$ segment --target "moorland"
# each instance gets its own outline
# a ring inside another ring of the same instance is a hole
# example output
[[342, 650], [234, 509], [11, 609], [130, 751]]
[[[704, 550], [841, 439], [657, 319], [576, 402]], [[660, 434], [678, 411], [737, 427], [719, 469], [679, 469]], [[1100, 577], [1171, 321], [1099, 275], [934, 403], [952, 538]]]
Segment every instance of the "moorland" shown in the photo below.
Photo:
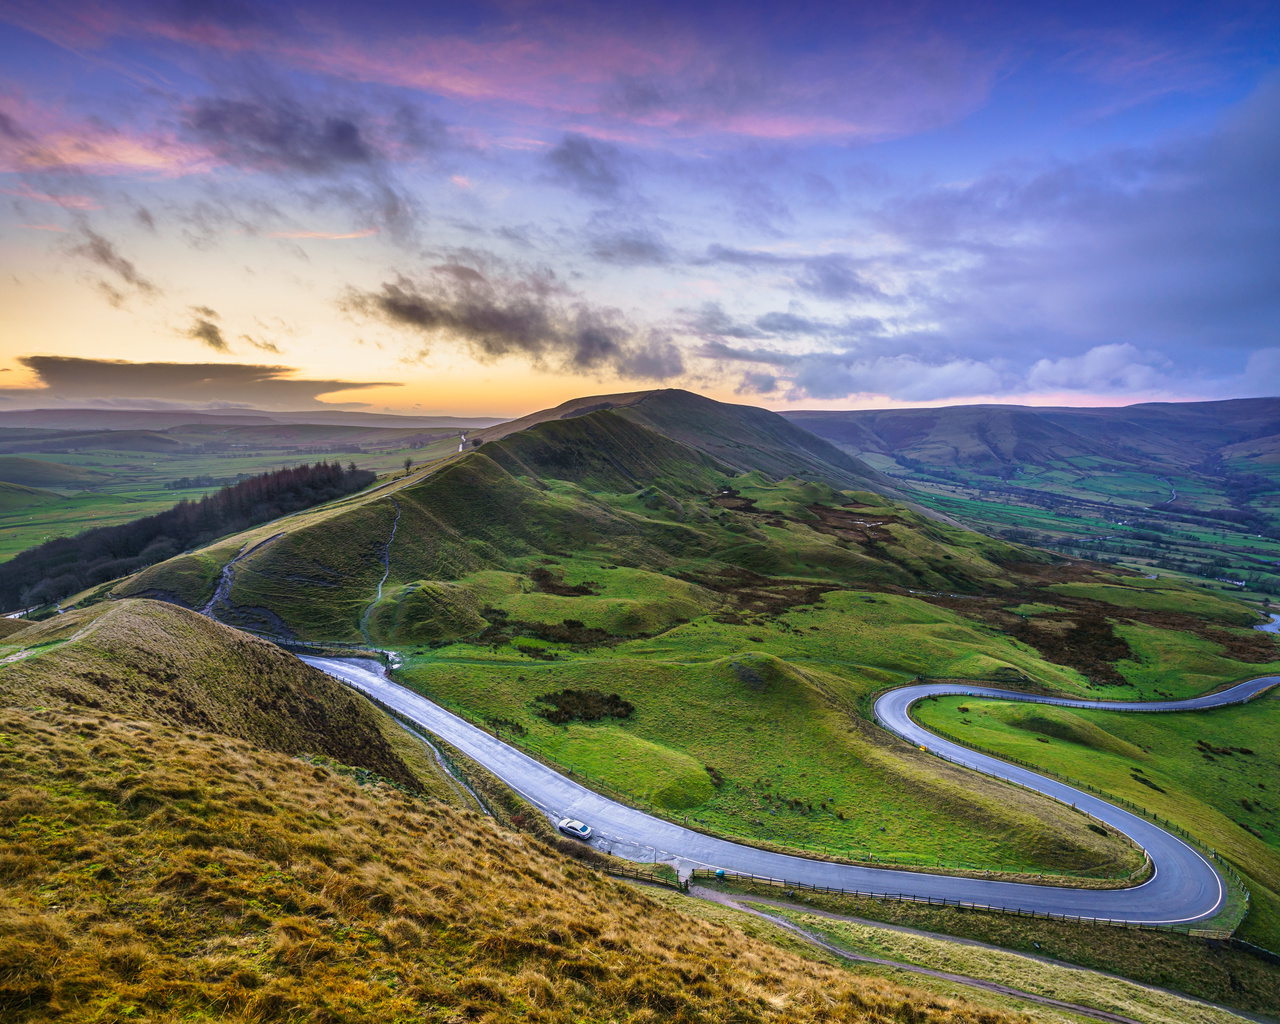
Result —
[[[994, 870], [1012, 878], [1044, 874], [1061, 884], [1109, 884], [1141, 867], [1141, 854], [1058, 803], [945, 764], [893, 738], [870, 721], [875, 695], [917, 677], [994, 681], [1013, 689], [1126, 701], [1187, 696], [1280, 670], [1280, 650], [1236, 592], [1213, 593], [1174, 573], [1144, 573], [965, 529], [901, 480], [774, 414], [669, 391], [589, 398], [530, 418], [438, 442], [412, 473], [388, 472], [367, 490], [222, 538], [65, 600], [67, 614], [11, 630], [0, 642], [1, 671], [81, 721], [152, 721], [141, 698], [128, 713], [83, 682], [102, 669], [67, 667], [115, 615], [199, 617], [180, 608], [207, 608], [223, 624], [285, 644], [386, 651], [401, 682], [621, 796], [741, 841], [853, 860], [895, 860], [949, 870]], [[1264, 760], [1280, 702], [1265, 700], [1246, 707], [1157, 720], [1094, 712], [1057, 724], [1056, 711], [1019, 721], [1013, 712], [939, 701], [919, 713], [943, 732], [1148, 803], [1222, 854], [1249, 884], [1253, 901], [1237, 935], [1261, 947], [1280, 949], [1280, 833], [1269, 823], [1275, 759]], [[1276, 969], [1233, 950], [1210, 970], [1190, 955], [1168, 958], [1168, 977], [1150, 979], [1133, 949], [1097, 939], [1061, 941], [1062, 957], [1256, 1009], [1268, 1006]], [[146, 685], [161, 695], [179, 683], [186, 633], [167, 626], [153, 663]], [[1003, 922], [936, 910], [926, 926], [1012, 945]], [[283, 933], [261, 927], [276, 949], [320, 941], [336, 965], [369, 953], [312, 932]], [[249, 758], [259, 742], [213, 720], [189, 723], [191, 744], [230, 734]], [[331, 775], [361, 759], [299, 745], [275, 753], [320, 755]], [[497, 954], [465, 953], [490, 971], [552, 952]], [[563, 868], [533, 867], [562, 891], [586, 884]], [[23, 728], [72, 742], [50, 716]], [[384, 762], [370, 770], [412, 791], [414, 783]], [[490, 849], [483, 834], [449, 821], [474, 849]], [[430, 790], [442, 799], [463, 799], [438, 772]], [[281, 823], [311, 820], [291, 803]], [[399, 904], [363, 889], [377, 910]], [[193, 842], [192, 851], [225, 846], [218, 838]], [[200, 807], [214, 798], [202, 793], [178, 798]], [[1204, 945], [1202, 940], [1158, 935], [1158, 941]], [[422, 873], [406, 852], [386, 856]]]

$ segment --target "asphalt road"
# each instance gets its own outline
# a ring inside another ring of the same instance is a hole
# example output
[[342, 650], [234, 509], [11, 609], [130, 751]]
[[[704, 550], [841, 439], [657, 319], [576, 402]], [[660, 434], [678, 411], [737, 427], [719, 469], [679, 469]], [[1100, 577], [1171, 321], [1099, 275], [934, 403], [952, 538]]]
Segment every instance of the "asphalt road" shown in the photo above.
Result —
[[[1091, 890], [948, 876], [922, 872], [839, 864], [761, 850], [704, 835], [615, 802], [571, 780], [386, 677], [382, 666], [371, 660], [307, 657], [302, 660], [393, 708], [475, 760], [552, 818], [571, 817], [586, 822], [596, 830], [593, 846], [636, 861], [678, 861], [685, 867], [717, 868], [802, 883], [918, 898], [949, 899], [1002, 908], [1148, 924], [1190, 922], [1213, 916], [1225, 901], [1226, 888], [1213, 865], [1191, 846], [1143, 818], [1069, 786], [946, 741], [913, 723], [906, 712], [912, 702], [931, 695], [970, 694], [976, 697], [1027, 700], [1028, 695], [986, 687], [927, 684], [897, 688], [876, 701], [875, 714], [886, 728], [959, 764], [1021, 784], [1077, 806], [1130, 837], [1149, 852], [1156, 870], [1145, 884], [1127, 889]], [[1183, 701], [1126, 705], [1036, 697], [1035, 701], [1071, 707], [1137, 711], [1172, 711], [1202, 709], [1242, 702], [1280, 682], [1280, 677], [1266, 677], [1214, 694]]]

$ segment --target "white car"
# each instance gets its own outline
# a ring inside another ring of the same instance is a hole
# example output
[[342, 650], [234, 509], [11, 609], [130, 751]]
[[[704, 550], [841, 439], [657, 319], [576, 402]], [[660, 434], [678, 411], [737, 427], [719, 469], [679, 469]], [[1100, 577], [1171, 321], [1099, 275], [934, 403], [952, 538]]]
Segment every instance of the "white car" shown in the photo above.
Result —
[[565, 818], [559, 821], [558, 828], [564, 834], [580, 840], [589, 840], [593, 833], [593, 829], [581, 822], [574, 819]]

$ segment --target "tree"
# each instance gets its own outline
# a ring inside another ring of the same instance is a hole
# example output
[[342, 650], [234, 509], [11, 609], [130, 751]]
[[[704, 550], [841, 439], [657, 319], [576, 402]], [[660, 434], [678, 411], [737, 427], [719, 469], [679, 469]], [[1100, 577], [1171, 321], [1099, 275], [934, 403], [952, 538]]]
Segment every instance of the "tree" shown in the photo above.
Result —
[[408, 476], [410, 471], [413, 464], [413, 461], [411, 457], [406, 457], [403, 462], [406, 477]]

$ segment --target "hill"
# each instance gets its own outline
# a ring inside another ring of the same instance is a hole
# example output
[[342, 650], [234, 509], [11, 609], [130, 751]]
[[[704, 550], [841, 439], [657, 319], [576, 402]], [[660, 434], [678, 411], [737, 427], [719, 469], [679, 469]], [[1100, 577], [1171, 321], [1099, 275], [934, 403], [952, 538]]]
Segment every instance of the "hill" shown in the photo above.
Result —
[[34, 487], [83, 487], [101, 483], [107, 479], [109, 474], [60, 463], [10, 456], [0, 456], [0, 481]]
[[[655, 574], [695, 571], [797, 572], [822, 578], [971, 590], [1000, 573], [996, 562], [1028, 557], [1004, 545], [933, 526], [905, 507], [889, 518], [904, 526], [899, 553], [881, 544], [892, 537], [806, 509], [809, 504], [840, 505], [850, 501], [825, 484], [785, 483], [775, 494], [760, 471], [741, 475], [697, 448], [687, 446], [612, 410], [599, 409], [566, 419], [549, 419], [445, 461], [439, 468], [370, 493], [154, 566], [114, 590], [118, 595], [167, 596], [199, 608], [211, 598], [222, 567], [229, 567], [227, 592], [216, 613], [241, 626], [306, 638], [358, 640], [369, 631], [370, 600], [380, 586], [418, 605], [418, 613], [454, 623], [449, 629], [479, 629], [474, 611], [486, 601], [482, 586], [437, 590], [435, 585], [569, 551], [590, 553]], [[738, 489], [758, 486], [771, 496], [768, 508]], [[796, 532], [795, 543], [778, 544], [768, 529]], [[450, 634], [425, 621], [419, 634], [439, 639]], [[297, 601], [299, 585], [310, 589], [309, 601]]]
[[69, 409], [12, 410], [0, 412], [0, 429], [37, 429], [76, 432], [88, 430], [108, 430], [117, 431], [140, 430], [159, 431], [190, 424], [202, 424], [218, 427], [253, 425], [324, 424], [397, 429], [446, 428], [476, 429], [502, 422], [498, 417], [413, 416], [317, 409], [288, 412], [253, 410], [220, 411], [212, 410], [171, 410]]
[[62, 495], [55, 492], [39, 489], [19, 484], [0, 481], [0, 514], [20, 511], [40, 506], [59, 503], [64, 500]]
[[1280, 399], [1248, 399], [1201, 403], [1150, 403], [1118, 408], [1047, 408], [989, 405], [920, 409], [787, 412], [785, 418], [850, 450], [918, 461], [933, 466], [964, 466], [988, 470], [1023, 464], [1043, 465], [1062, 460], [1097, 458], [1156, 469], [1185, 471], [1224, 455], [1227, 448], [1280, 436]]
[[930, 1024], [1049, 1022], [1057, 1014], [984, 1005], [928, 978], [917, 988], [777, 948], [736, 928], [687, 916], [487, 819], [225, 736], [178, 731], [145, 717], [9, 707], [0, 712], [0, 817], [7, 840], [0, 866], [0, 1000], [6, 1021], [184, 1020], [459, 1021], [470, 1020], [629, 1021], [874, 1022], [894, 1018]]
[[1251, 399], [1206, 403], [1153, 403], [1120, 408], [1045, 408], [978, 406], [933, 409], [795, 412], [786, 416], [890, 475], [921, 504], [974, 527], [1067, 552], [1118, 561], [1133, 568], [1165, 571], [1245, 588], [1257, 598], [1280, 593], [1280, 399]]
[[755, 407], [722, 403], [682, 390], [662, 390], [580, 398], [480, 432], [473, 437], [482, 441], [503, 438], [548, 421], [570, 419], [599, 411], [610, 411], [701, 452], [740, 472], [760, 471], [775, 479], [790, 475], [823, 481], [839, 488], [850, 487], [892, 494], [893, 486], [886, 478], [807, 430], [800, 429], [775, 413]]
[[2, 669], [4, 702], [11, 706], [38, 706], [65, 714], [104, 716], [235, 738], [258, 748], [286, 754], [318, 754], [375, 772], [415, 791], [441, 791], [442, 779], [419, 752], [414, 753], [398, 725], [340, 684], [269, 643], [170, 604], [147, 601], [121, 601], [75, 611], [11, 632], [1, 640], [12, 652]]

